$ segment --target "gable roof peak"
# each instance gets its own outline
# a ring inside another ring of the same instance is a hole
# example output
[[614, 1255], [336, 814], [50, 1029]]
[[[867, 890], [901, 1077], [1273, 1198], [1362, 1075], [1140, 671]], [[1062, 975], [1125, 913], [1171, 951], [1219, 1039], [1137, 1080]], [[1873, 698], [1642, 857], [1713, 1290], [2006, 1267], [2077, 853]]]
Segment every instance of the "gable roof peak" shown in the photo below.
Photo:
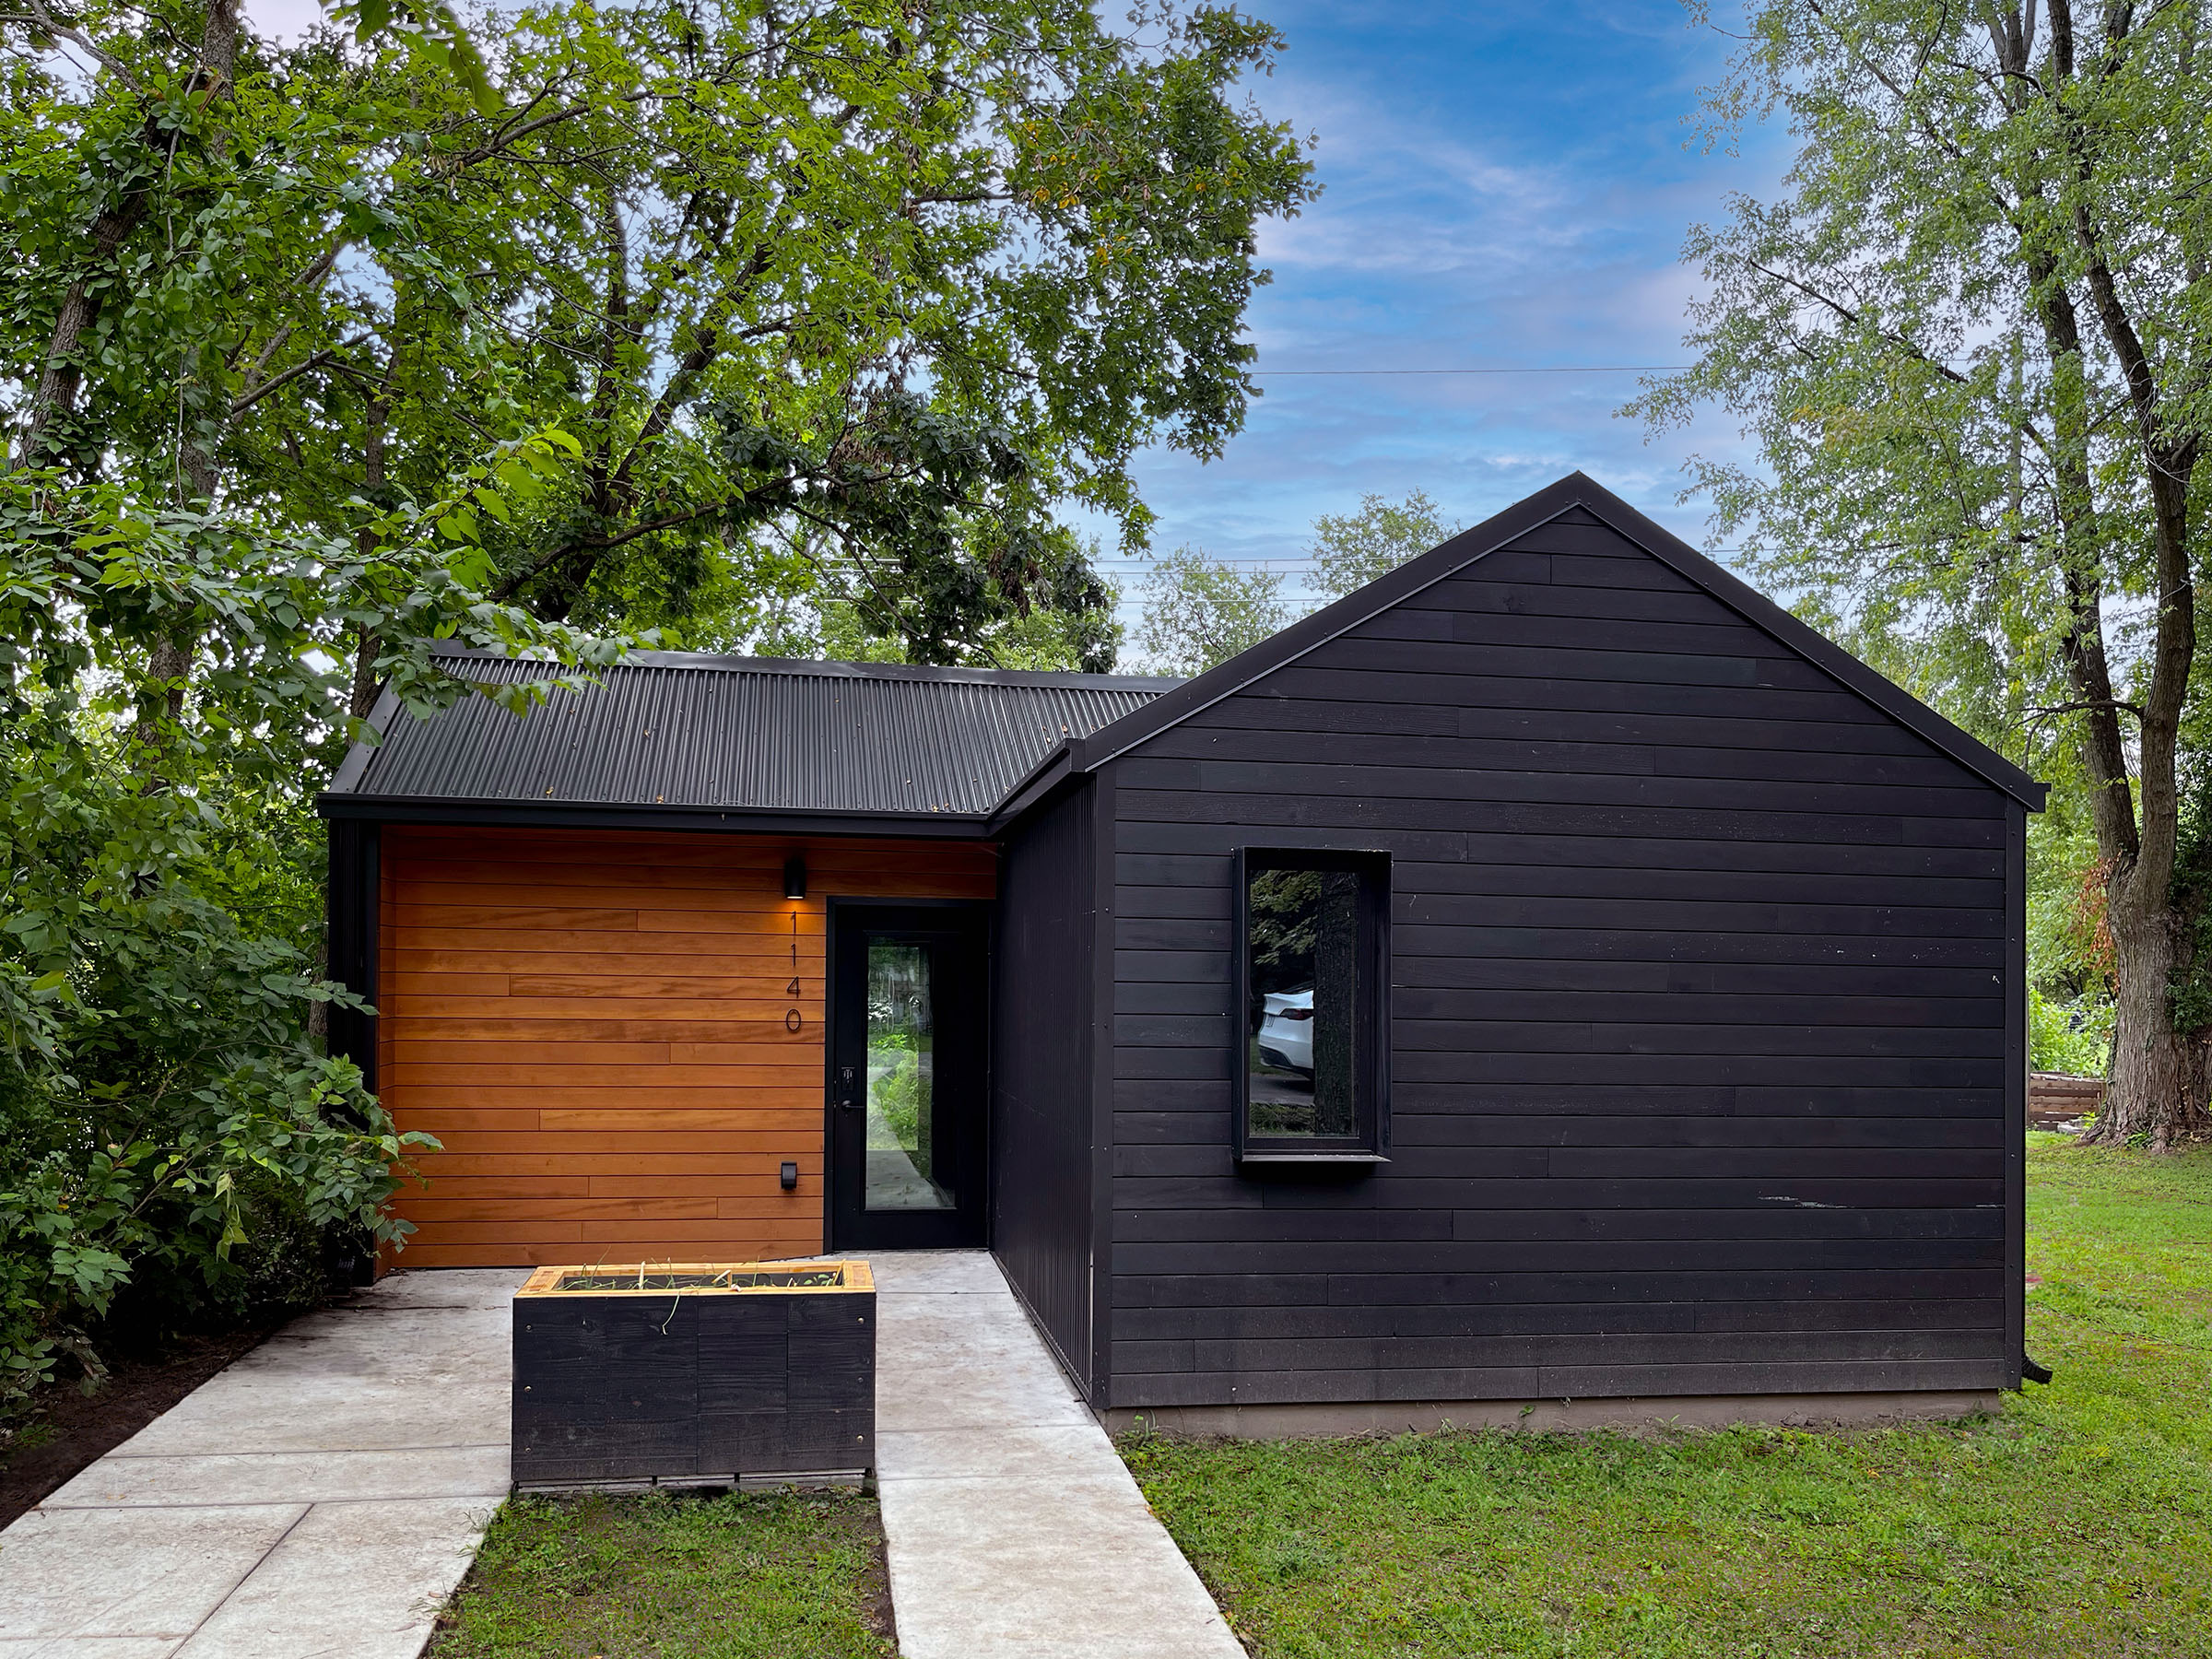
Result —
[[1581, 512], [1669, 568], [1976, 775], [2032, 810], [2041, 811], [2048, 787], [1588, 477], [1579, 469], [1203, 674], [1066, 747], [1070, 771], [1089, 771], [1442, 581], [1546, 524]]

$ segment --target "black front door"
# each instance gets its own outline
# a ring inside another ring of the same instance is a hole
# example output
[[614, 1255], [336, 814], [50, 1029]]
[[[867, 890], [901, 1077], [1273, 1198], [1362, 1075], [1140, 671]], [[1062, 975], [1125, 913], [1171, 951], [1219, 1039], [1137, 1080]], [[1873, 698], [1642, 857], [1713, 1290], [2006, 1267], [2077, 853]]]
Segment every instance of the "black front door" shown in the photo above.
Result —
[[988, 912], [979, 903], [894, 904], [832, 900], [830, 912], [830, 1248], [836, 1252], [976, 1246], [984, 1243], [987, 1090]]

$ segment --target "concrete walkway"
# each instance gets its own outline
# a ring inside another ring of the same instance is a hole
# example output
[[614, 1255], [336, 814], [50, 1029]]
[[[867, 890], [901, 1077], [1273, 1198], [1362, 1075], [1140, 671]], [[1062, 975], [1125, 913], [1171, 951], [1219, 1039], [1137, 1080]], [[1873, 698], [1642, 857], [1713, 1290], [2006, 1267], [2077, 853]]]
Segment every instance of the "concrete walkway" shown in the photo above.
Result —
[[[524, 1276], [502, 1270], [397, 1274], [343, 1307], [297, 1321], [0, 1533], [0, 1659], [416, 1659], [509, 1484], [510, 1296]], [[1244, 1652], [1023, 1314], [988, 1253], [889, 1253], [871, 1258], [880, 1296], [877, 1404], [881, 1501], [900, 1651], [907, 1659], [1240, 1659]]]
[[889, 1253], [869, 1257], [878, 1289], [877, 1437], [881, 1504], [899, 1641], [904, 1659], [1241, 1659], [1245, 1652], [1036, 1334], [987, 1253]]
[[0, 1533], [0, 1659], [417, 1659], [442, 1601], [465, 1571], [484, 1524], [509, 1489], [510, 1297], [524, 1275], [503, 1270], [397, 1274], [338, 1308], [296, 1321]]

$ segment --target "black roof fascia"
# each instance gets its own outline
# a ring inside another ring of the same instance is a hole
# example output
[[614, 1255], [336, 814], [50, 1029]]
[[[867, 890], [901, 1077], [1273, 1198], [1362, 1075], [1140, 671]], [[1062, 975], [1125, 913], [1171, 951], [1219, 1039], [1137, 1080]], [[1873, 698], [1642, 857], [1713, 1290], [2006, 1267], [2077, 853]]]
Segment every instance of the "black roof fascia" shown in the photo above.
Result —
[[1713, 596], [1994, 787], [2035, 811], [2042, 809], [2048, 788], [1578, 470], [1521, 501], [1105, 727], [1064, 745], [1072, 771], [1090, 771], [1480, 559], [1575, 507], [1582, 508]]
[[989, 816], [990, 830], [995, 835], [1042, 800], [1068, 777], [1084, 770], [1072, 765], [1072, 747], [1079, 739], [1067, 738], [1046, 756], [1030, 774], [1015, 785]]
[[947, 813], [907, 815], [743, 808], [729, 809], [630, 804], [590, 804], [489, 802], [452, 797], [371, 796], [326, 792], [316, 797], [316, 812], [324, 818], [366, 819], [383, 823], [607, 829], [865, 838], [989, 840], [993, 819], [982, 815]]
[[325, 794], [318, 798], [318, 812], [322, 811], [322, 802], [333, 794], [348, 794], [357, 788], [368, 767], [377, 743], [390, 728], [390, 722], [400, 710], [400, 700], [393, 691], [386, 689], [381, 692], [365, 723], [376, 741], [357, 740], [350, 745]]

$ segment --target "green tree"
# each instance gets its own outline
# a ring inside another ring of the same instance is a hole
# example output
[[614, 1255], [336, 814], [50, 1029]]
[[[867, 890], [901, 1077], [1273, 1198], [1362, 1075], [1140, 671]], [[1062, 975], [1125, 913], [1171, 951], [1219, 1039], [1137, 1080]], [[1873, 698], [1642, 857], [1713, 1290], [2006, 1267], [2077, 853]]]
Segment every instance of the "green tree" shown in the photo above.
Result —
[[[1113, 515], [1132, 546], [1149, 525], [1128, 464], [1155, 441], [1210, 457], [1242, 422], [1252, 348], [1239, 340], [1260, 218], [1294, 212], [1313, 193], [1302, 144], [1235, 92], [1281, 45], [1273, 29], [1222, 7], [1156, 7], [1121, 31], [1074, 0], [1010, 0], [928, 9], [887, 0], [717, 0], [694, 7], [547, 4], [485, 15], [489, 102], [413, 36], [267, 47], [218, 4], [204, 31], [191, 6], [94, 6], [78, 20], [89, 73], [18, 74], [11, 173], [23, 260], [17, 266], [18, 448], [26, 459], [126, 471], [147, 488], [265, 505], [289, 521], [352, 534], [345, 502], [421, 499], [489, 443], [555, 427], [579, 438], [582, 463], [561, 488], [482, 535], [500, 567], [488, 596], [591, 627], [653, 626], [738, 641], [795, 599], [845, 609], [912, 661], [990, 657], [994, 632], [1041, 608], [1091, 620], [1079, 653], [1107, 655], [1106, 592], [1053, 508], [1070, 502]], [[357, 639], [357, 711], [374, 698], [385, 641]]]
[[1317, 518], [1309, 549], [1313, 564], [1313, 586], [1331, 598], [1342, 597], [1447, 540], [1465, 526], [1446, 520], [1425, 491], [1415, 489], [1401, 501], [1392, 501], [1378, 494], [1365, 494], [1358, 512]]
[[[1693, 463], [1721, 532], [1744, 542], [1754, 571], [1918, 672], [1910, 681], [2017, 756], [2079, 780], [2099, 853], [2117, 992], [2112, 1081], [2094, 1137], [2169, 1146], [2206, 1126], [2202, 1034], [2176, 1023], [2174, 991], [2190, 971], [2191, 929], [2175, 896], [2182, 757], [2196, 659], [2195, 571], [2204, 535], [2203, 449], [2212, 412], [2212, 243], [2201, 6], [2191, 0], [2074, 12], [2071, 4], [1955, 7], [1921, 0], [1770, 0], [1756, 6], [1730, 76], [1708, 95], [1712, 137], [1725, 143], [1741, 122], [1780, 109], [1804, 145], [1780, 201], [1736, 200], [1729, 223], [1693, 229], [1687, 248], [1711, 285], [1692, 312], [1693, 370], [1651, 385], [1630, 410], [1665, 428], [1715, 402], [1741, 418], [1757, 444], [1757, 464]], [[2043, 733], [2064, 735], [2063, 758], [2042, 747]]]
[[[336, 1228], [395, 1244], [406, 1230], [382, 1210], [418, 1138], [398, 1135], [349, 1063], [320, 1053], [313, 1014], [347, 994], [322, 980], [304, 784], [345, 745], [347, 675], [333, 650], [363, 625], [393, 640], [385, 677], [412, 707], [430, 708], [466, 692], [429, 654], [441, 636], [596, 663], [613, 650], [482, 597], [494, 566], [477, 544], [477, 519], [549, 493], [572, 446], [535, 437], [496, 445], [424, 501], [333, 508], [359, 535], [335, 536], [224, 498], [214, 437], [261, 382], [224, 403], [205, 383], [249, 289], [277, 312], [296, 303], [285, 204], [312, 191], [314, 168], [254, 159], [255, 131], [282, 122], [233, 3], [162, 12], [50, 11], [35, 3], [0, 18], [11, 55], [0, 103], [0, 195], [7, 199], [11, 256], [0, 269], [12, 465], [0, 478], [0, 1414], [72, 1352], [97, 1377], [92, 1329], [123, 1295], [145, 1315], [318, 1292], [321, 1235]], [[463, 87], [481, 80], [444, 24], [423, 11], [373, 31], [400, 57], [420, 54]]]
[[1200, 674], [1253, 646], [1288, 625], [1293, 615], [1281, 595], [1284, 574], [1264, 569], [1242, 571], [1187, 546], [1158, 559], [1144, 578], [1141, 617], [1135, 641], [1149, 664], [1161, 673], [1189, 677]]

